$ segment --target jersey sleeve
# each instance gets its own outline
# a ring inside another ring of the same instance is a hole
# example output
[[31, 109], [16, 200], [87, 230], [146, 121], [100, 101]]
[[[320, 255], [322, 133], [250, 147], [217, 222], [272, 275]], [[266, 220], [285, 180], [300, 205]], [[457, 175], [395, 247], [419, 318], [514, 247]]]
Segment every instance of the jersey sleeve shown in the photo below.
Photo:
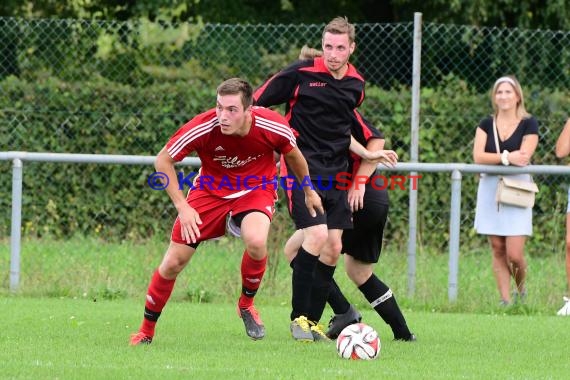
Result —
[[297, 87], [298, 87], [298, 63], [294, 63], [281, 71], [274, 75], [255, 91], [253, 96], [256, 105], [268, 107], [286, 103], [293, 97]]
[[270, 132], [271, 139], [274, 146], [275, 151], [281, 154], [287, 154], [297, 146], [296, 141], [293, 130], [289, 126], [287, 122], [284, 118], [280, 117], [282, 122], [275, 122], [273, 128]]
[[296, 147], [296, 140], [293, 129], [290, 126], [287, 119], [277, 112], [263, 107], [253, 106], [253, 113], [256, 127], [264, 131], [265, 136], [270, 142], [272, 149], [282, 154], [286, 154]]
[[179, 130], [174, 133], [167, 143], [166, 147], [169, 154], [175, 161], [181, 161], [193, 151], [197, 150], [200, 146], [201, 141], [200, 137], [210, 132], [213, 127], [217, 125], [217, 119], [215, 115], [215, 109], [213, 109], [197, 116], [182, 126]]
[[366, 119], [364, 117], [359, 111], [355, 109], [354, 112], [354, 118], [353, 122], [351, 126], [351, 133], [354, 138], [360, 143], [365, 146], [367, 142], [371, 139], [376, 138], [383, 139], [384, 137], [383, 133], [374, 127], [372, 123]]
[[290, 126], [287, 120], [283, 116], [276, 112], [271, 111], [275, 125], [274, 141], [276, 146], [276, 150], [282, 154], [288, 154], [291, 150], [297, 146], [296, 141], [295, 132]]

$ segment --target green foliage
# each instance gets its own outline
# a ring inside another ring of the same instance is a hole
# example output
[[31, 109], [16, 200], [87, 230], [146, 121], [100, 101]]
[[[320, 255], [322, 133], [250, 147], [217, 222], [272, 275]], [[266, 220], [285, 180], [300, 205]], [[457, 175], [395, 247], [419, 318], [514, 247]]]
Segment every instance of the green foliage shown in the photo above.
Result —
[[34, 18], [68, 18], [122, 20], [130, 20], [142, 18], [183, 22], [201, 20], [214, 23], [323, 23], [339, 15], [346, 15], [353, 21], [362, 23], [369, 22], [399, 22], [412, 20], [415, 12], [422, 12], [424, 20], [441, 23], [466, 24], [482, 26], [520, 27], [538, 29], [568, 29], [570, 22], [568, 2], [556, 0], [541, 1], [537, 0], [504, 0], [499, 2], [492, 0], [461, 1], [457, 0], [396, 0], [384, 1], [362, 0], [313, 0], [309, 1], [295, 0], [273, 1], [269, 2], [261, 0], [184, 0], [140, 0], [136, 1], [106, 0], [81, 1], [77, 0], [25, 0], [4, 0], [0, 5], [0, 16], [12, 16]]
[[95, 293], [93, 300], [96, 301], [97, 299], [104, 300], [112, 300], [123, 299], [127, 296], [126, 295], [123, 290], [104, 287], [102, 288], [97, 290]]
[[205, 303], [212, 302], [212, 294], [206, 289], [204, 289], [198, 286], [194, 286], [196, 287], [189, 287], [186, 293], [188, 302], [199, 303]]
[[[421, 103], [419, 162], [443, 162], [472, 163], [472, 139], [479, 121], [492, 112], [489, 93], [480, 93], [464, 81], [448, 75], [436, 88], [422, 88]], [[534, 254], [543, 255], [560, 251], [564, 236], [564, 215], [566, 208], [566, 180], [563, 176], [537, 175], [535, 179], [540, 188], [535, 209], [534, 237], [529, 240], [528, 251]], [[419, 173], [423, 176], [419, 181], [418, 209], [419, 223], [418, 230], [420, 247], [427, 246], [444, 251], [448, 250], [451, 173]], [[402, 162], [409, 161], [411, 99], [407, 88], [396, 90], [367, 89], [365, 108], [379, 111], [367, 115], [385, 134], [388, 147], [397, 151]], [[560, 91], [531, 87], [526, 90], [527, 109], [539, 119], [540, 142], [533, 159], [534, 164], [556, 165], [560, 163], [554, 155], [554, 146], [568, 113], [563, 104], [568, 102]], [[473, 226], [477, 181], [475, 176], [464, 173], [462, 184], [461, 249], [468, 251], [486, 244], [485, 240], [473, 233]], [[405, 250], [408, 225], [408, 191], [390, 191], [391, 205], [389, 231], [387, 237], [390, 244], [397, 243], [400, 250]], [[466, 137], [470, 137], [469, 144], [465, 143]], [[409, 173], [394, 173], [402, 176]]]
[[570, 7], [567, 1], [549, 0], [544, 1], [538, 0], [505, 0], [501, 1], [485, 0], [466, 1], [454, 0], [433, 0], [429, 1], [419, 0], [391, 0], [397, 13], [410, 17], [413, 12], [422, 12], [424, 19], [441, 23], [465, 24], [483, 26], [516, 27], [538, 29], [567, 29], [570, 25], [569, 17]]
[[[141, 90], [100, 79], [96, 81], [79, 83], [67, 83], [51, 78], [32, 83], [10, 78], [2, 83], [0, 106], [5, 117], [21, 120], [16, 129], [9, 129], [4, 123], [0, 128], [8, 140], [6, 145], [11, 150], [101, 154], [156, 155], [173, 132], [192, 115], [212, 106], [213, 93], [197, 83], [188, 90], [188, 82], [158, 83]], [[24, 167], [24, 194], [23, 217], [24, 235], [39, 236], [50, 235], [62, 237], [78, 233], [115, 239], [148, 237], [167, 220], [172, 220], [172, 209], [167, 194], [150, 190], [146, 183], [147, 176], [155, 170], [151, 167], [114, 165], [26, 163]], [[9, 211], [10, 199], [2, 199], [4, 213]], [[155, 95], [160, 93], [165, 102], [155, 102]], [[45, 104], [42, 110], [34, 110], [34, 104]], [[60, 113], [58, 109], [73, 109], [72, 113]], [[142, 103], [146, 108], [140, 109]]]
[[[49, 152], [151, 155], [158, 152], [171, 134], [190, 117], [212, 106], [215, 80], [209, 78], [208, 70], [183, 80], [170, 79], [152, 83], [143, 89], [115, 83], [99, 78], [80, 83], [68, 83], [50, 77], [31, 83], [11, 77], [1, 83], [0, 104], [5, 118], [21, 120], [16, 129], [9, 129], [6, 124], [0, 125], [1, 134], [8, 137], [7, 145], [12, 150], [44, 151]], [[155, 170], [151, 167], [110, 165], [26, 163], [24, 168], [23, 236], [43, 236], [66, 237], [78, 234], [116, 240], [129, 239], [146, 239], [170, 224], [176, 214], [166, 194], [149, 189], [145, 179]], [[436, 88], [422, 88], [419, 162], [472, 162], [472, 144], [465, 144], [465, 136], [474, 136], [479, 120], [491, 112], [489, 94], [478, 92], [461, 80], [449, 75]], [[397, 150], [403, 162], [410, 160], [410, 90], [405, 87], [388, 90], [369, 86], [363, 112], [386, 135], [387, 147]], [[420, 173], [422, 177], [419, 181], [419, 244], [446, 251], [449, 231], [450, 173]], [[535, 176], [540, 188], [535, 209], [535, 237], [530, 240], [530, 251], [539, 254], [557, 251], [563, 239], [565, 197], [564, 178], [557, 176]], [[540, 143], [534, 158], [534, 164], [558, 164], [552, 150], [566, 116], [564, 93], [541, 88], [528, 88], [527, 93], [527, 107], [540, 120]], [[408, 190], [395, 189], [390, 192], [391, 204], [390, 225], [386, 238], [400, 250], [405, 250], [408, 226]], [[462, 186], [462, 248], [469, 249], [480, 246], [484, 241], [472, 233], [477, 183], [475, 176], [464, 174]], [[290, 232], [290, 222], [283, 207], [284, 216], [277, 233], [277, 240], [282, 241]], [[1, 202], [5, 220], [9, 220], [10, 200], [4, 197]], [[73, 114], [61, 113], [57, 109], [74, 109]], [[43, 109], [34, 111], [33, 104], [45, 104]], [[0, 231], [4, 237], [9, 232], [5, 229]], [[161, 94], [161, 101], [156, 101], [156, 94]], [[390, 173], [406, 176], [410, 173]]]

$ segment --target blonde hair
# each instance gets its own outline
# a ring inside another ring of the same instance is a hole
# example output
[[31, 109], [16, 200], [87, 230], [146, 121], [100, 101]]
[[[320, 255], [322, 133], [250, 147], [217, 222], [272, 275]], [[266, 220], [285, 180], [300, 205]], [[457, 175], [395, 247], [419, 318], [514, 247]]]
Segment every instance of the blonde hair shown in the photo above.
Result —
[[355, 42], [355, 26], [348, 21], [347, 17], [341, 17], [339, 16], [330, 21], [325, 27], [323, 31], [322, 37], [324, 40], [325, 33], [340, 34], [347, 34], [349, 38], [349, 42], [351, 43]]
[[496, 116], [498, 112], [497, 106], [495, 102], [495, 96], [498, 86], [503, 83], [509, 83], [513, 88], [519, 99], [516, 106], [516, 116], [522, 119], [527, 118], [531, 115], [527, 111], [524, 104], [524, 99], [522, 87], [514, 75], [509, 75], [498, 78], [494, 84], [491, 94], [492, 105], [494, 110], [494, 115]]
[[301, 49], [300, 53], [299, 54], [299, 59], [301, 60], [314, 59], [315, 57], [319, 57], [323, 55], [322, 51], [314, 48], [309, 47], [308, 45], [304, 45]]

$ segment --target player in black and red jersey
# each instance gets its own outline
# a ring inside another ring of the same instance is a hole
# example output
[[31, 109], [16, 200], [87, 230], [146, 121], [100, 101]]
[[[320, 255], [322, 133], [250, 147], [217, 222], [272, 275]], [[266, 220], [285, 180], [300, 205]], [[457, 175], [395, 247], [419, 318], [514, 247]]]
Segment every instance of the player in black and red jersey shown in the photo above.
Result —
[[[415, 341], [416, 337], [408, 328], [407, 323], [392, 291], [374, 272], [374, 266], [379, 260], [382, 248], [383, 236], [389, 209], [389, 200], [387, 186], [377, 174], [377, 164], [363, 159], [352, 153], [348, 156], [349, 164], [349, 184], [342, 183], [343, 188], [348, 187], [348, 199], [353, 215], [353, 229], [344, 231], [342, 238], [345, 269], [349, 277], [380, 317], [390, 326], [395, 340]], [[330, 320], [326, 336], [335, 340], [344, 327], [361, 321], [361, 314], [349, 302], [333, 279], [327, 301], [335, 314]], [[385, 141], [382, 133], [358, 113], [351, 128], [352, 135], [356, 141], [372, 151], [383, 149]], [[297, 230], [286, 243], [284, 252], [289, 261], [292, 261], [303, 239], [302, 231]]]
[[324, 27], [322, 39], [323, 57], [296, 62], [273, 76], [255, 92], [254, 97], [258, 105], [269, 106], [286, 103], [286, 116], [292, 128], [298, 131], [298, 145], [308, 163], [311, 179], [318, 180], [322, 187], [319, 192], [326, 212], [314, 218], [302, 209], [301, 194], [295, 185], [291, 192], [291, 212], [297, 228], [303, 230], [303, 242], [293, 263], [292, 290], [291, 332], [294, 339], [304, 341], [327, 339], [319, 321], [323, 312], [342, 245], [342, 230], [352, 228], [351, 213], [346, 191], [337, 189], [336, 175], [347, 171], [348, 164], [346, 156], [351, 142], [351, 126], [357, 107], [363, 102], [365, 81], [355, 67], [348, 62], [355, 48], [355, 28], [346, 18], [336, 17]]
[[[217, 89], [217, 107], [194, 117], [176, 132], [157, 156], [155, 163], [156, 170], [165, 174], [170, 181], [166, 190], [178, 212], [172, 231], [170, 245], [160, 265], [152, 277], [147, 293], [143, 321], [139, 331], [131, 336], [130, 345], [150, 344], [154, 336], [155, 325], [173, 289], [176, 277], [188, 263], [200, 242], [221, 236], [225, 233], [227, 214], [240, 229], [245, 248], [241, 264], [242, 292], [238, 302], [237, 310], [244, 323], [247, 335], [253, 339], [262, 339], [265, 334], [265, 328], [253, 303], [253, 299], [259, 287], [266, 268], [267, 250], [267, 237], [277, 195], [275, 151], [283, 154], [286, 162], [299, 181], [306, 180], [309, 175], [307, 163], [298, 148], [293, 133], [284, 117], [273, 111], [260, 107], [253, 107], [252, 88], [249, 83], [238, 78], [234, 78], [223, 82]], [[176, 179], [175, 164], [191, 153], [196, 151], [201, 161], [200, 175], [185, 197]], [[321, 201], [317, 193], [309, 186], [303, 186], [302, 190], [308, 214], [313, 216], [323, 212]]]

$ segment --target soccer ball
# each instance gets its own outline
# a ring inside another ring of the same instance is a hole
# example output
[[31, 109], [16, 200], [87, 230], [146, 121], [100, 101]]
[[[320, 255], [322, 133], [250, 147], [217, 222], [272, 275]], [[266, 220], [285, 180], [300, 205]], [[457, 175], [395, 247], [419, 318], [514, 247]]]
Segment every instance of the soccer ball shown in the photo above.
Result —
[[345, 359], [360, 360], [369, 360], [378, 358], [381, 348], [381, 343], [377, 332], [370, 326], [363, 323], [355, 323], [344, 328], [339, 335], [336, 341], [336, 345], [339, 356]]

